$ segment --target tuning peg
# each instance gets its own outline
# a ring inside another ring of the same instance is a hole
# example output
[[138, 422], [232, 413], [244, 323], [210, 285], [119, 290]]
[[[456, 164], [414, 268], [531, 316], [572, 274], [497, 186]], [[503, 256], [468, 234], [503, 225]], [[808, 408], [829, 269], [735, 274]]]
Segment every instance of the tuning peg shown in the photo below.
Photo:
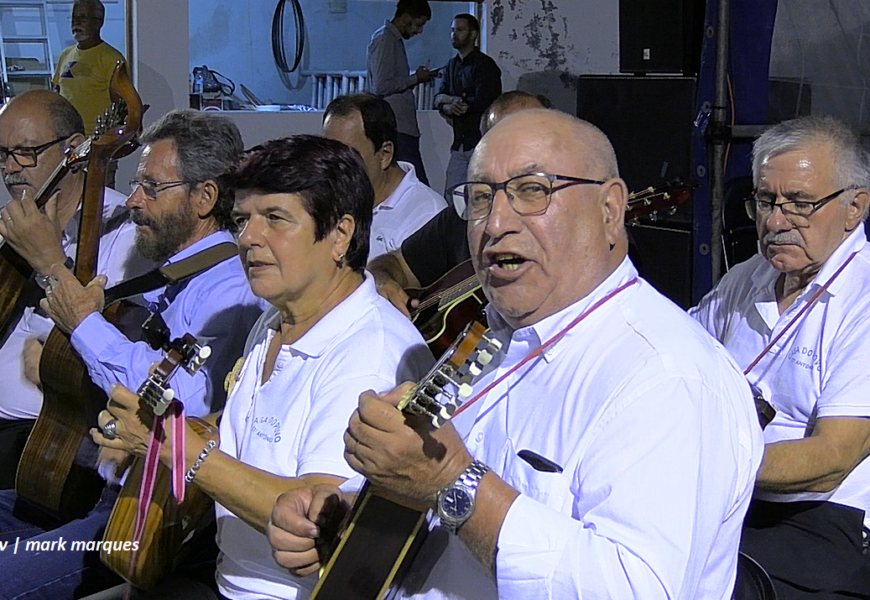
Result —
[[502, 349], [503, 345], [501, 341], [496, 338], [492, 337], [485, 337], [484, 339], [488, 342], [488, 346], [493, 350], [493, 354], [497, 353]]
[[492, 361], [493, 355], [486, 350], [481, 350], [478, 354], [477, 358], [477, 362], [482, 366], [486, 366]]
[[461, 398], [466, 398], [471, 396], [473, 389], [471, 385], [467, 383], [464, 383], [460, 385], [458, 392], [458, 396]]
[[193, 374], [203, 367], [205, 362], [210, 356], [212, 352], [210, 346], [196, 346], [194, 349], [196, 353], [190, 360], [185, 370], [192, 374]]
[[468, 367], [468, 370], [472, 377], [478, 377], [482, 372], [482, 368], [475, 362], [471, 362]]

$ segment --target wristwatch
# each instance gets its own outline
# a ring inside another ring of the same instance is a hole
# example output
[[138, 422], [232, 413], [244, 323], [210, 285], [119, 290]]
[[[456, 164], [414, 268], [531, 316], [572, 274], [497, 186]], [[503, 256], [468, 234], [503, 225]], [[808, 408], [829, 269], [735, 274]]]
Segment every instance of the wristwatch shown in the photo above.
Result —
[[[51, 275], [42, 275], [37, 273], [34, 278], [38, 286], [44, 290], [45, 290], [50, 286], [51, 282]], [[73, 257], [67, 257], [63, 265], [65, 267], [70, 270], [74, 267], [75, 263]]]
[[438, 492], [436, 501], [438, 514], [442, 527], [451, 533], [456, 533], [459, 527], [463, 525], [473, 514], [475, 507], [477, 490], [483, 477], [489, 469], [486, 465], [479, 461], [474, 461], [453, 483]]

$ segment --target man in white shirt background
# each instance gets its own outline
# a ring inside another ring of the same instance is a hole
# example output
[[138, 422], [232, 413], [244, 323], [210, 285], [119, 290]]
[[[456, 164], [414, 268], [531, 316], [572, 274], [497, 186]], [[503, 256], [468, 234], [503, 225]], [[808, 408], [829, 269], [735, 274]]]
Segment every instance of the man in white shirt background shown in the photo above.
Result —
[[[730, 599], [735, 579], [740, 532], [763, 447], [748, 385], [724, 350], [688, 317], [640, 278], [627, 256], [627, 240], [623, 224], [627, 195], [609, 140], [593, 126], [556, 111], [527, 110], [509, 116], [489, 131], [477, 147], [469, 171], [468, 240], [476, 272], [490, 301], [489, 324], [506, 349], [475, 387], [475, 393], [494, 385], [480, 401], [437, 432], [408, 420], [395, 407], [403, 387], [386, 395], [364, 394], [345, 436], [347, 462], [378, 489], [403, 504], [436, 510], [440, 519], [422, 547], [400, 589], [400, 596], [420, 598], [707, 598]], [[324, 499], [345, 493], [327, 486], [283, 495], [273, 511], [270, 537], [278, 562], [300, 575], [318, 569], [316, 522]], [[461, 502], [449, 503], [461, 493], [460, 480], [470, 483]]]
[[389, 104], [383, 99], [367, 94], [339, 96], [329, 104], [324, 114], [322, 135], [353, 147], [361, 156], [375, 192], [373, 220], [371, 227], [369, 260], [400, 248], [403, 241], [447, 206], [445, 199], [418, 179], [413, 164], [397, 161], [395, 150], [397, 134], [395, 114]]
[[721, 342], [777, 413], [764, 431], [765, 451], [743, 536], [742, 549], [768, 570], [780, 599], [827, 598], [870, 598], [870, 560], [867, 537], [870, 503], [870, 463], [864, 460], [870, 453], [870, 371], [866, 363], [870, 345], [870, 250], [863, 225], [870, 203], [870, 164], [856, 134], [832, 118], [805, 118], [785, 122], [766, 131], [753, 146], [753, 176], [756, 192], [747, 207], [757, 226], [761, 253], [733, 268], [691, 313]]
[[437, 76], [437, 70], [430, 70], [425, 66], [420, 66], [411, 74], [403, 41], [422, 33], [425, 25], [433, 16], [427, 0], [398, 0], [394, 17], [373, 33], [367, 48], [367, 79], [370, 92], [386, 100], [392, 107], [396, 117], [398, 133], [395, 145], [396, 159], [412, 163], [415, 167], [418, 177], [425, 185], [429, 185], [419, 148], [420, 134], [416, 113], [416, 103], [412, 89], [418, 85], [429, 82]]

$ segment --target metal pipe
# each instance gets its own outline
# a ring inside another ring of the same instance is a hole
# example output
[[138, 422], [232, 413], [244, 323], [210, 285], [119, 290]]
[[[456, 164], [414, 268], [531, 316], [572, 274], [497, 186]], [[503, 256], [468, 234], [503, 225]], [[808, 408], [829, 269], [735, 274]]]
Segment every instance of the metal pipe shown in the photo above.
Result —
[[730, 0], [718, 0], [717, 13], [717, 34], [714, 101], [711, 113], [710, 126], [716, 134], [712, 139], [711, 170], [711, 260], [713, 285], [721, 278], [723, 249], [722, 238], [722, 209], [724, 196], [725, 156], [726, 139], [721, 134], [726, 131], [727, 85], [730, 29]]

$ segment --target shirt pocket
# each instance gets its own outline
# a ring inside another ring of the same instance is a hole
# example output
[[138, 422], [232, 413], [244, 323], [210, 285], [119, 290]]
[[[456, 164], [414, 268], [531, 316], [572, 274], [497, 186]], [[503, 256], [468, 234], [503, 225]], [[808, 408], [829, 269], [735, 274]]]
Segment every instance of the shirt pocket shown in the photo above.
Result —
[[[509, 441], [504, 450], [503, 461], [504, 468], [502, 477], [505, 481], [519, 492], [560, 512], [566, 512], [571, 497], [570, 488], [570, 476], [563, 473], [548, 472], [537, 470], [525, 460], [519, 457], [516, 450]], [[533, 450], [552, 461], [558, 463], [554, 458]]]

